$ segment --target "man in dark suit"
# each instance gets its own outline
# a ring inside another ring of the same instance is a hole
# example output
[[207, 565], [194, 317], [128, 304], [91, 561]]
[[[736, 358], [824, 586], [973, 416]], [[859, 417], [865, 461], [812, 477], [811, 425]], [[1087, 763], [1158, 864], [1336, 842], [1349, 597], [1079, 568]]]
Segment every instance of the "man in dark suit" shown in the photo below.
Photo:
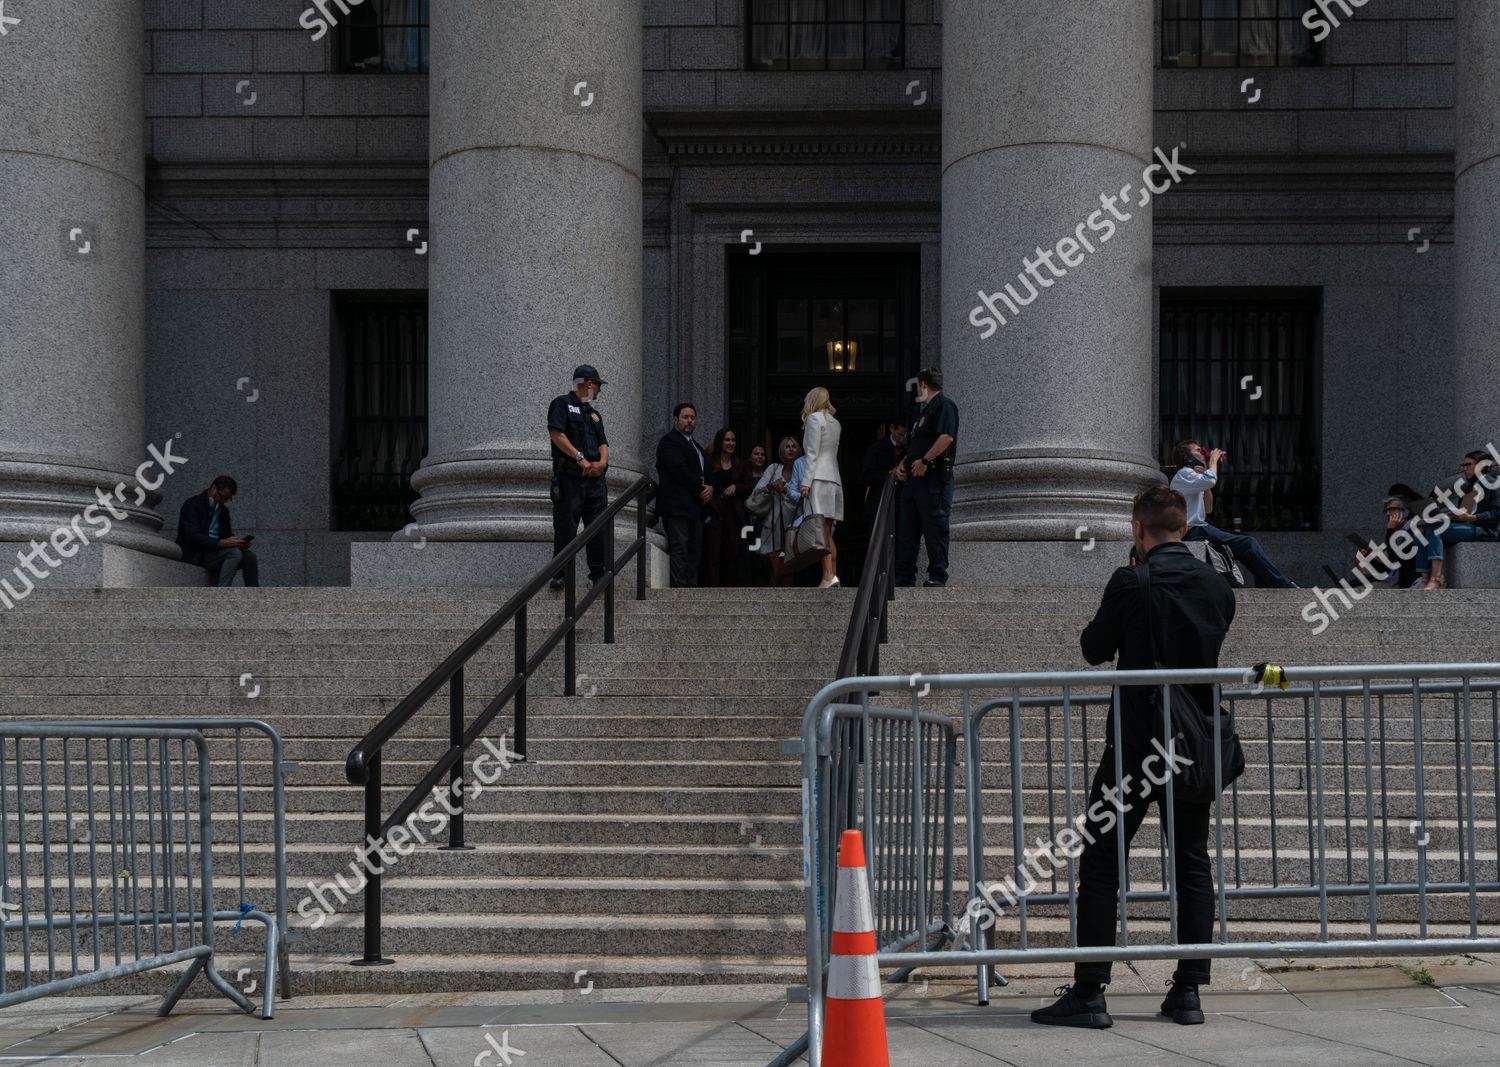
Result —
[[886, 480], [903, 459], [906, 447], [907, 427], [899, 422], [892, 422], [875, 442], [866, 451], [862, 465], [862, 480], [866, 487], [865, 496], [867, 500], [873, 495], [878, 499]]
[[[1165, 669], [1217, 668], [1220, 650], [1235, 613], [1234, 593], [1226, 580], [1182, 543], [1187, 527], [1187, 505], [1182, 493], [1157, 485], [1136, 496], [1131, 522], [1137, 558], [1144, 560], [1149, 575], [1151, 633], [1147, 631], [1144, 592], [1135, 567], [1123, 567], [1113, 572], [1096, 615], [1080, 636], [1082, 653], [1090, 664], [1100, 664], [1118, 655], [1118, 670], [1150, 670], [1158, 661]], [[1115, 944], [1119, 877], [1116, 833], [1124, 832], [1128, 859], [1130, 843], [1153, 802], [1160, 807], [1164, 835], [1167, 822], [1160, 723], [1147, 703], [1148, 687], [1121, 686], [1121, 767], [1127, 781], [1116, 787], [1112, 711], [1107, 716], [1106, 747], [1093, 780], [1082, 837], [1077, 910], [1079, 947]], [[1214, 890], [1208, 848], [1212, 804], [1184, 802], [1178, 795], [1173, 804], [1179, 942], [1186, 944], [1211, 942], [1214, 917]], [[1112, 1026], [1103, 994], [1112, 970], [1109, 961], [1076, 963], [1074, 982], [1054, 1004], [1031, 1013], [1034, 1022], [1095, 1028]], [[1203, 1023], [1198, 987], [1209, 982], [1208, 959], [1180, 959], [1161, 1013], [1181, 1024]], [[1213, 686], [1187, 688], [1205, 713], [1214, 708]]]
[[258, 560], [249, 546], [251, 540], [234, 536], [228, 503], [237, 493], [237, 484], [234, 478], [223, 475], [216, 478], [205, 492], [188, 499], [180, 509], [176, 543], [182, 547], [184, 562], [204, 567], [219, 587], [231, 587], [236, 571], [242, 571], [244, 586], [258, 587]]
[[712, 491], [705, 483], [706, 459], [704, 451], [693, 438], [696, 422], [696, 411], [692, 404], [683, 402], [674, 408], [674, 426], [659, 441], [656, 457], [658, 480], [657, 510], [662, 519], [668, 537], [670, 560], [670, 586], [675, 587], [692, 587], [696, 585], [703, 540], [704, 522], [703, 506], [711, 499]]

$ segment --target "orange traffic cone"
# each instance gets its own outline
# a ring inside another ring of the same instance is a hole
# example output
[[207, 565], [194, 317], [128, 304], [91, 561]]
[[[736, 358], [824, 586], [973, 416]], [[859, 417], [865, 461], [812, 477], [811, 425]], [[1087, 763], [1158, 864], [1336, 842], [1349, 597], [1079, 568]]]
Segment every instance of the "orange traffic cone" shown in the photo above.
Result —
[[822, 1067], [890, 1067], [880, 977], [876, 959], [877, 946], [874, 932], [862, 834], [857, 830], [847, 830], [842, 834], [827, 989]]

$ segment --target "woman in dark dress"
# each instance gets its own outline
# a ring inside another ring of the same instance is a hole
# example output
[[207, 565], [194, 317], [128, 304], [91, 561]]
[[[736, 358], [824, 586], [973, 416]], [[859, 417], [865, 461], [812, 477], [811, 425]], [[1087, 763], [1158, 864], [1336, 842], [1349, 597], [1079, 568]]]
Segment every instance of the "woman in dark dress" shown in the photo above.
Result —
[[716, 435], [706, 463], [705, 481], [714, 492], [706, 508], [708, 520], [704, 533], [700, 579], [700, 585], [707, 587], [741, 585], [744, 580], [744, 559], [746, 548], [740, 532], [748, 524], [745, 506], [751, 487], [747, 466], [735, 456], [737, 440], [733, 430], [724, 427]]

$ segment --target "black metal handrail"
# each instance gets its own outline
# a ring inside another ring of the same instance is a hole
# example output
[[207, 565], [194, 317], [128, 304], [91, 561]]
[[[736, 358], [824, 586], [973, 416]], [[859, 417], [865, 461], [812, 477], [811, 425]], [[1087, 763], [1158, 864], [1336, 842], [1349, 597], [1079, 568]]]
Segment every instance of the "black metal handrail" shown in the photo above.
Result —
[[894, 577], [896, 481], [892, 475], [885, 480], [870, 530], [866, 560], [839, 660], [837, 678], [878, 674], [880, 644], [888, 640], [888, 605], [894, 598]]
[[[527, 682], [560, 644], [564, 646], [564, 696], [576, 696], [576, 649], [578, 621], [601, 595], [604, 600], [604, 644], [614, 644], [615, 581], [633, 557], [636, 563], [635, 600], [646, 598], [646, 500], [655, 487], [643, 474], [558, 554], [453, 651], [358, 743], [346, 759], [346, 777], [351, 784], [364, 785], [365, 844], [384, 845], [386, 832], [410, 818], [432, 795], [445, 773], [449, 774], [450, 808], [447, 850], [465, 850], [462, 775], [466, 750], [482, 737], [494, 718], [514, 699], [514, 753], [523, 762], [526, 755]], [[384, 747], [445, 684], [449, 689], [450, 747], [388, 816], [382, 817], [381, 753]], [[469, 660], [514, 621], [515, 673], [471, 723], [465, 725], [464, 668]], [[564, 574], [564, 618], [533, 651], [528, 650], [528, 604], [561, 569]], [[375, 863], [367, 864], [364, 900], [364, 955], [355, 965], [389, 964], [395, 961], [381, 956], [381, 876]], [[609, 539], [610, 570], [579, 600], [576, 594], [576, 559], [600, 533]], [[613, 519], [633, 501], [637, 501], [636, 537], [621, 556], [613, 557]]]

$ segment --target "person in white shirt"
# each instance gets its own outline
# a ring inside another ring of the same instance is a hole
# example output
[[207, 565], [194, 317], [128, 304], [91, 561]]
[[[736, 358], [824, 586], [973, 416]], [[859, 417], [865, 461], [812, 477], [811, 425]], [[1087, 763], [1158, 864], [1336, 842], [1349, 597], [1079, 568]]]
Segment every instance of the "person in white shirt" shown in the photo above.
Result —
[[800, 492], [808, 504], [807, 510], [820, 521], [824, 522], [829, 552], [822, 560], [823, 578], [818, 588], [830, 588], [840, 584], [836, 573], [837, 553], [833, 538], [834, 522], [843, 520], [843, 490], [837, 454], [840, 441], [841, 431], [827, 388], [815, 387], [806, 395], [802, 416], [804, 428], [803, 455], [805, 471]]
[[1171, 487], [1183, 495], [1187, 503], [1188, 532], [1185, 541], [1205, 540], [1227, 549], [1253, 573], [1257, 587], [1282, 588], [1297, 588], [1296, 584], [1279, 571], [1253, 536], [1227, 532], [1210, 524], [1206, 519], [1213, 506], [1213, 491], [1218, 482], [1218, 466], [1227, 454], [1218, 449], [1206, 452], [1198, 441], [1184, 440], [1177, 445], [1175, 452], [1178, 469], [1171, 482]]

